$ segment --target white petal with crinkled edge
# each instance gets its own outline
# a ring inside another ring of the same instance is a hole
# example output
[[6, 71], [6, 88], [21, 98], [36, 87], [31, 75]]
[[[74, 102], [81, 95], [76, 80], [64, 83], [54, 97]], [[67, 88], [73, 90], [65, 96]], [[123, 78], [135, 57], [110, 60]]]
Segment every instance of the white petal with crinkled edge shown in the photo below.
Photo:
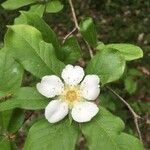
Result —
[[100, 88], [98, 86], [96, 87], [90, 87], [86, 88], [83, 90], [81, 92], [82, 97], [83, 97], [88, 100], [95, 100], [98, 96], [100, 92]]
[[89, 75], [85, 76], [85, 77], [80, 86], [81, 94], [85, 99], [90, 100], [95, 100], [98, 96], [100, 92], [100, 86], [99, 84], [100, 80], [98, 76], [96, 75]]
[[36, 85], [38, 86], [36, 86], [39, 92], [46, 97], [51, 98], [57, 96], [55, 95], [60, 95], [64, 89], [64, 85], [59, 77], [58, 77], [54, 75], [49, 75], [51, 76], [44, 76], [41, 81], [41, 82]]
[[67, 65], [63, 70], [61, 75], [64, 80], [66, 84], [71, 85], [76, 85], [80, 83], [84, 76], [84, 72], [83, 68], [82, 68], [79, 66], [77, 66]]
[[87, 122], [89, 121], [98, 113], [99, 109], [96, 104], [95, 104], [91, 102], [79, 102], [75, 104], [72, 110], [71, 114], [73, 119], [78, 122]]
[[91, 86], [99, 85], [100, 81], [100, 78], [96, 75], [86, 75], [84, 79], [81, 84], [81, 86], [88, 85], [93, 85]]
[[45, 116], [47, 120], [51, 123], [55, 123], [61, 120], [67, 115], [69, 110], [68, 105], [67, 103], [60, 100], [52, 100], [47, 106], [45, 109]]

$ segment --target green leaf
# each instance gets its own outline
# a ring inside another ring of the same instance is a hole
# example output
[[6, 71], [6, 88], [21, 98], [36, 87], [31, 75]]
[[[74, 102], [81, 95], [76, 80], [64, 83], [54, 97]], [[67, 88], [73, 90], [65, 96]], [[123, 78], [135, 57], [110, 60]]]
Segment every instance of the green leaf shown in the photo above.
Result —
[[14, 109], [16, 110], [9, 110], [0, 112], [0, 131], [4, 132], [8, 131], [7, 132], [11, 133], [15, 133], [21, 126], [24, 120], [24, 115], [23, 110], [19, 109]]
[[[10, 111], [6, 111], [0, 112], [0, 132], [1, 130], [6, 131], [9, 124], [10, 118], [11, 118], [12, 110], [8, 110]], [[0, 102], [0, 104], [1, 104], [1, 103]]]
[[5, 138], [7, 137], [2, 137], [4, 138], [0, 137], [0, 149], [3, 150], [11, 150], [11, 145], [10, 141], [7, 141], [9, 140]]
[[5, 49], [1, 49], [3, 50], [0, 50], [0, 91], [6, 92], [6, 91], [11, 93], [13, 91], [19, 88], [21, 84], [22, 80], [23, 73], [23, 69], [12, 57], [9, 52], [8, 53]]
[[128, 73], [130, 76], [134, 76], [134, 77], [138, 76], [142, 76], [142, 73], [137, 69], [130, 68], [128, 69]]
[[53, 13], [55, 13], [61, 11], [63, 9], [63, 5], [60, 1], [56, 0], [55, 0], [48, 2], [46, 5], [46, 12]]
[[11, 118], [9, 122], [8, 128], [7, 129], [9, 133], [13, 133], [17, 132], [19, 128], [21, 128], [22, 125], [24, 120], [24, 111], [20, 109], [16, 109], [14, 110], [13, 111], [13, 112], [11, 116]]
[[14, 24], [18, 25], [16, 24], [26, 24], [26, 17], [24, 15], [20, 14], [19, 16], [15, 18], [14, 23]]
[[133, 149], [139, 150], [143, 150], [143, 149], [142, 145], [138, 139], [128, 134], [122, 132], [124, 128], [124, 124], [121, 119], [113, 115], [105, 109], [102, 107], [100, 107], [100, 110], [98, 114], [97, 114], [95, 118], [93, 118], [91, 122], [81, 124], [81, 126], [82, 132], [85, 137], [86, 138], [89, 149], [90, 150], [104, 149], [107, 150], [130, 150], [128, 149], [135, 150]]
[[45, 8], [45, 4], [38, 4], [31, 6], [29, 10], [28, 9], [28, 13], [34, 13], [41, 17], [43, 16]]
[[49, 43], [47, 43], [42, 40], [42, 36], [40, 32], [35, 28], [31, 26], [27, 25], [13, 25], [15, 26], [10, 26], [8, 31], [5, 37], [5, 48], [9, 49], [9, 52], [12, 53], [15, 58], [16, 59], [23, 65], [26, 70], [30, 72], [37, 77], [41, 78], [42, 77], [49, 74], [53, 74], [60, 75], [61, 72], [64, 67], [64, 64], [56, 58], [53, 46]]
[[[20, 11], [21, 14], [16, 18], [15, 17], [14, 24], [28, 24], [27, 18], [25, 14], [31, 14], [32, 17], [32, 13], [34, 15], [38, 15], [40, 17], [40, 21], [42, 17], [45, 9], [45, 5], [41, 4], [37, 4], [32, 6], [31, 6], [29, 10], [27, 11]], [[33, 26], [37, 25], [35, 24], [31, 25]]]
[[49, 102], [49, 100], [42, 96], [36, 89], [29, 87], [22, 87], [24, 88], [19, 88], [21, 89], [17, 91], [13, 96], [14, 97], [4, 102], [0, 103], [0, 111], [11, 110], [9, 109], [20, 108], [30, 110], [42, 109], [46, 107]]
[[137, 87], [137, 82], [132, 79], [131, 77], [127, 77], [124, 81], [125, 89], [128, 93], [132, 94], [136, 91]]
[[125, 61], [122, 57], [118, 51], [111, 49], [106, 49], [108, 50], [104, 50], [96, 54], [87, 65], [86, 72], [88, 74], [96, 74], [100, 77], [102, 84], [105, 84], [119, 79], [123, 73], [125, 68]]
[[130, 44], [126, 44], [120, 43], [118, 44], [107, 44], [105, 48], [110, 48], [118, 50], [122, 55], [125, 59], [125, 60], [129, 61], [143, 57], [143, 52], [141, 48], [137, 46]]
[[78, 137], [78, 129], [77, 127], [73, 122], [70, 126], [70, 123], [68, 119], [66, 119], [56, 124], [50, 124], [47, 120], [43, 119], [34, 124], [29, 131], [27, 138], [25, 143], [24, 150], [42, 150], [40, 149], [47, 150], [49, 149], [54, 150], [73, 150], [75, 149], [75, 145]]
[[53, 47], [54, 46], [56, 54], [58, 58], [61, 58], [62, 54], [62, 52], [60, 48], [60, 44], [56, 35], [54, 31], [50, 28], [48, 24], [44, 23], [46, 22], [36, 14], [34, 13], [21, 12], [21, 16], [22, 20], [18, 21], [19, 20], [15, 20], [15, 23], [20, 24], [27, 24], [32, 26], [39, 30], [41, 33], [44, 41], [48, 43], [52, 43]]
[[92, 47], [96, 47], [98, 41], [97, 38], [96, 28], [93, 22], [92, 18], [89, 18], [85, 20], [80, 23], [80, 31], [84, 38]]
[[115, 102], [114, 100], [113, 102], [112, 96], [110, 94], [106, 93], [107, 94], [100, 94], [100, 98], [99, 96], [100, 101], [100, 105], [103, 107], [107, 108], [107, 109], [112, 111], [113, 112], [117, 111], [117, 106]]
[[96, 50], [102, 51], [101, 50], [105, 49], [106, 45], [102, 42], [98, 42], [97, 45]]
[[73, 36], [71, 37], [70, 37], [67, 39], [66, 40], [62, 47], [62, 52], [63, 50], [62, 55], [63, 53], [62, 57], [64, 58], [62, 58], [66, 64], [71, 63], [75, 63], [80, 57], [81, 59], [81, 49], [76, 38]]
[[5, 1], [3, 4], [2, 2], [2, 6], [6, 9], [12, 10], [15, 9], [19, 8], [23, 6], [24, 6], [37, 2], [37, 0], [9, 0]]
[[[0, 51], [0, 84], [0, 96], [1, 98], [6, 96], [7, 97], [21, 86], [22, 79], [23, 73], [23, 68], [14, 60], [10, 54], [9, 52], [4, 49], [3, 49], [1, 50]], [[0, 112], [0, 128], [2, 128], [2, 130], [7, 130], [8, 125], [11, 117], [12, 111], [13, 110], [9, 110], [9, 111]], [[3, 100], [4, 99], [1, 99], [1, 103]]]

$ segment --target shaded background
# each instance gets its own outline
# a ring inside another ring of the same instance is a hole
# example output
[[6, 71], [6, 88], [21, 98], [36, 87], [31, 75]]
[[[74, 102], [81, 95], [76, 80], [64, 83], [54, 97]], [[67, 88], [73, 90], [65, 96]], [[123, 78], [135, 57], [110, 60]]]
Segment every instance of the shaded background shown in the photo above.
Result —
[[[126, 71], [124, 75], [120, 81], [112, 85], [115, 90], [127, 100], [138, 114], [143, 118], [139, 124], [142, 132], [143, 142], [144, 140], [145, 147], [150, 148], [150, 77], [150, 14], [150, 1], [148, 0], [89, 0], [75, 0], [74, 4], [77, 16], [79, 21], [84, 18], [89, 16], [93, 18], [95, 22], [97, 28], [98, 36], [99, 40], [105, 43], [131, 43], [139, 46], [144, 50], [144, 55], [143, 59], [136, 60], [131, 62], [128, 62]], [[45, 21], [53, 28], [58, 35], [61, 40], [67, 33], [73, 29], [73, 22], [69, 19], [72, 18], [69, 7], [67, 1], [61, 0], [64, 5], [64, 9], [60, 12], [55, 14], [45, 14], [44, 17]], [[122, 118], [126, 124], [126, 132], [136, 135], [135, 129], [132, 117], [128, 110], [119, 102], [115, 101], [111, 102], [112, 96], [115, 100], [116, 98], [111, 95], [107, 94], [103, 94], [100, 96], [101, 104], [108, 108], [109, 110]], [[19, 9], [14, 11], [5, 10], [0, 6], [0, 47], [2, 47], [4, 39], [5, 34], [7, 29], [6, 25], [13, 24], [14, 18], [18, 16], [19, 14]], [[29, 7], [24, 7], [20, 9], [21, 10], [28, 10]], [[5, 0], [1, 0], [2, 3]]]

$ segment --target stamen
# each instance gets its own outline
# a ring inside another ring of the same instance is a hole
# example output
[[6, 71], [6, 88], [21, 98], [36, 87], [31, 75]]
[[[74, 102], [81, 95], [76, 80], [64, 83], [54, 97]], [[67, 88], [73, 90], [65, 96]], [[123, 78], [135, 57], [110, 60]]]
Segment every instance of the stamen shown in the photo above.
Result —
[[68, 100], [70, 102], [75, 102], [73, 101], [77, 100], [77, 95], [76, 91], [72, 90], [71, 90], [67, 92], [66, 95], [66, 100]]

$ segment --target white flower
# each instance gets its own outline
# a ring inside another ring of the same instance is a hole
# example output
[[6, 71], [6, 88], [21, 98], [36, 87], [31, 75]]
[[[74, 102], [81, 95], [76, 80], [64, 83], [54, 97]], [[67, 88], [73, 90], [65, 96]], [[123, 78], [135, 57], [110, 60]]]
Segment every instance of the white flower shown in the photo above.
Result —
[[51, 123], [53, 123], [57, 122], [61, 120], [71, 111], [72, 118], [76, 121], [79, 122], [85, 122], [89, 121], [98, 113], [99, 109], [95, 103], [91, 102], [97, 98], [100, 92], [100, 88], [99, 84], [100, 80], [98, 76], [96, 75], [86, 75], [84, 79], [83, 80], [84, 74], [84, 70], [80, 66], [76, 66], [68, 65], [63, 69], [61, 76], [63, 78], [64, 82], [65, 83], [62, 82], [60, 78], [54, 75], [44, 76], [41, 81], [41, 82], [37, 84], [37, 88], [39, 92], [43, 95], [48, 98], [52, 98], [55, 97], [55, 100], [53, 100], [49, 103], [45, 109], [45, 116], [47, 120]]

